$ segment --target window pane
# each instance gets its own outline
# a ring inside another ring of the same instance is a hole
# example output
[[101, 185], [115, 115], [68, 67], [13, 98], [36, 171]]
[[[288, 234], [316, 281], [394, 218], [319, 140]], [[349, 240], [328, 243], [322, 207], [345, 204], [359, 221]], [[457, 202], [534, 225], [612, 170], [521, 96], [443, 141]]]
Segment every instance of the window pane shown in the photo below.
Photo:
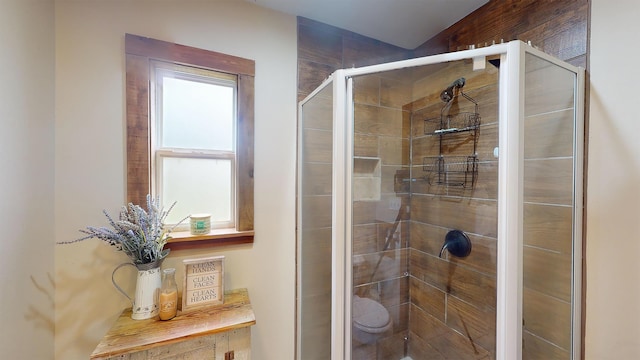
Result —
[[176, 201], [177, 203], [167, 219], [167, 224], [173, 224], [189, 214], [207, 213], [211, 214], [212, 226], [220, 222], [225, 222], [227, 227], [233, 221], [231, 216], [232, 200], [232, 161], [219, 159], [187, 158], [159, 157], [162, 166], [161, 197], [166, 208]]
[[161, 147], [186, 148], [233, 151], [234, 97], [234, 87], [201, 82], [165, 76], [162, 79], [162, 130]]

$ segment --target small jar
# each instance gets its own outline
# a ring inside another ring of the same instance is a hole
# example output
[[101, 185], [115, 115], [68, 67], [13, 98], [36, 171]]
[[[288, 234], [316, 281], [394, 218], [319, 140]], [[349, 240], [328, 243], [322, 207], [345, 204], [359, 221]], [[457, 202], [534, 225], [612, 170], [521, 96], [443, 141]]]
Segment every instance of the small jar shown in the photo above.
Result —
[[211, 214], [195, 214], [190, 216], [190, 231], [192, 235], [199, 235], [208, 234], [211, 229]]
[[159, 316], [160, 320], [169, 320], [175, 317], [177, 313], [178, 293], [177, 285], [175, 279], [175, 268], [168, 268], [163, 270], [163, 276], [161, 286], [159, 303], [160, 307], [159, 312]]

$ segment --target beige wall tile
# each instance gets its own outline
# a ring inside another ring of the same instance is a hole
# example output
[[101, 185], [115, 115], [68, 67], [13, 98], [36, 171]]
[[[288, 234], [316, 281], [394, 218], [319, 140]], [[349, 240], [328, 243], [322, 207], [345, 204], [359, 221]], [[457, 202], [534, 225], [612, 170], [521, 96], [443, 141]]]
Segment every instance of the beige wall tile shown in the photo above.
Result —
[[[497, 240], [494, 238], [483, 237], [472, 234], [467, 234], [472, 244], [472, 249], [469, 256], [465, 258], [457, 258], [449, 254], [445, 251], [443, 258], [448, 259], [458, 265], [490, 275], [496, 275], [497, 253]], [[411, 248], [437, 257], [444, 243], [445, 236], [450, 229], [416, 222], [411, 223]]]
[[524, 329], [529, 332], [550, 342], [568, 351], [571, 347], [571, 330], [572, 324], [571, 307], [570, 303], [543, 294], [525, 287], [523, 290], [523, 319]]
[[427, 350], [427, 354], [422, 354], [416, 352], [414, 348], [413, 353], [416, 359], [431, 359], [424, 356], [431, 355], [431, 349], [435, 350], [437, 354], [441, 355], [446, 359], [458, 359], [462, 360], [471, 359], [486, 359], [490, 356], [489, 352], [459, 333], [448, 327], [443, 323], [426, 313], [416, 306], [412, 306], [410, 312], [413, 319], [419, 320], [414, 322], [410, 322], [411, 342], [416, 341], [419, 345], [422, 342], [428, 344], [428, 346], [420, 346], [420, 348]]
[[410, 250], [410, 263], [411, 275], [443, 291], [448, 294], [451, 294], [481, 309], [495, 309], [496, 303], [496, 286], [495, 277], [485, 275], [456, 264], [415, 250]]
[[411, 219], [417, 221], [452, 229], [459, 229], [467, 232], [495, 238], [497, 237], [497, 201], [476, 199], [423, 195], [414, 195], [412, 199], [411, 214]]
[[[405, 341], [404, 338], [406, 335], [406, 330], [401, 332], [393, 335], [382, 339], [378, 342], [378, 357], [374, 359], [402, 359], [404, 356]], [[375, 358], [370, 358], [369, 360]]]
[[379, 139], [380, 156], [384, 165], [409, 165], [409, 141], [408, 139], [393, 137], [381, 137]]
[[453, 296], [447, 296], [447, 325], [454, 329], [468, 338], [474, 344], [486, 350], [491, 353], [495, 354], [496, 330], [496, 313], [495, 309], [479, 309], [466, 302], [461, 301]]
[[376, 201], [355, 201], [352, 208], [353, 214], [353, 218], [352, 220], [354, 225], [363, 224], [373, 224], [377, 222], [376, 209], [380, 202]]
[[326, 228], [330, 227], [332, 223], [331, 200], [331, 195], [326, 195], [324, 196], [308, 196], [303, 198], [302, 205], [302, 215], [301, 217], [302, 229], [306, 230], [309, 229]]
[[408, 179], [408, 166], [404, 165], [382, 165], [382, 187], [381, 189], [382, 193], [399, 195], [400, 194], [406, 194], [408, 197], [408, 188], [409, 182], [401, 182], [402, 179]]
[[446, 295], [443, 291], [424, 282], [414, 277], [411, 277], [410, 284], [410, 293], [412, 305], [419, 307], [420, 309], [445, 323], [445, 313], [446, 309], [445, 300]]
[[524, 203], [523, 231], [524, 235], [524, 244], [566, 254], [572, 253], [573, 242], [572, 235], [573, 227], [572, 223], [573, 219], [573, 209], [568, 206], [558, 206], [542, 204], [528, 203]]
[[388, 78], [381, 78], [380, 97], [380, 105], [388, 107], [401, 108], [412, 101], [412, 89], [409, 83], [399, 81]]
[[330, 326], [331, 316], [331, 292], [311, 298], [305, 299], [305, 308], [301, 320], [302, 347], [309, 356], [314, 356], [309, 360], [318, 360], [329, 359], [331, 347], [326, 345], [331, 342], [331, 330]]
[[573, 189], [573, 159], [560, 158], [562, 159], [528, 160], [524, 160], [524, 201], [551, 204], [572, 205]]
[[302, 176], [301, 183], [302, 187], [301, 192], [303, 196], [316, 195], [331, 195], [332, 187], [332, 168], [331, 164], [321, 163], [304, 163], [302, 170]]
[[332, 163], [332, 157], [333, 135], [331, 131], [310, 129], [305, 129], [303, 132], [303, 139], [302, 160], [306, 163], [311, 162]]
[[553, 65], [546, 61], [531, 55], [527, 55], [525, 62], [525, 66], [528, 70], [525, 76], [525, 88], [524, 92], [525, 102], [525, 116], [545, 113], [572, 108], [574, 107], [574, 80], [575, 76], [567, 70]]
[[378, 136], [376, 135], [358, 134], [354, 134], [354, 156], [369, 157], [379, 157], [378, 142]]
[[408, 355], [413, 359], [442, 360], [446, 358], [431, 346], [424, 340], [414, 333], [410, 332], [409, 338], [410, 338], [409, 348]]
[[404, 131], [403, 125], [404, 121], [403, 116], [403, 111], [399, 109], [383, 108], [370, 105], [355, 104], [354, 109], [354, 132], [360, 134], [374, 134], [380, 136], [387, 136], [402, 137]]
[[380, 104], [380, 79], [378, 75], [365, 75], [363, 76], [358, 76], [353, 78], [353, 92], [354, 102], [357, 104], [361, 104], [379, 106]]
[[352, 237], [353, 246], [353, 250], [352, 248], [353, 255], [357, 255], [371, 253], [378, 251], [378, 243], [377, 224], [365, 224], [363, 225], [357, 225], [353, 227]]
[[411, 248], [434, 256], [438, 256], [444, 241], [444, 237], [446, 233], [446, 229], [417, 221], [411, 221], [410, 229], [411, 233], [410, 246]]
[[541, 359], [548, 360], [567, 360], [571, 359], [569, 352], [553, 345], [534, 335], [526, 331], [523, 331], [523, 352], [522, 356], [523, 360], [537, 360]]
[[404, 275], [408, 268], [408, 254], [406, 249], [395, 250], [369, 254], [357, 255], [353, 257], [353, 285], [355, 286], [400, 277]]
[[380, 302], [386, 307], [397, 307], [409, 302], [409, 276], [403, 276], [403, 277], [382, 281], [379, 283], [380, 295]]
[[568, 157], [573, 156], [573, 140], [574, 108], [568, 109], [525, 118], [524, 125], [524, 155], [525, 159], [547, 158], [554, 157]]
[[330, 85], [317, 94], [313, 99], [305, 103], [302, 109], [303, 119], [302, 127], [307, 129], [332, 130], [333, 124], [333, 99], [330, 92], [332, 89]]
[[523, 257], [524, 287], [532, 289], [547, 295], [552, 296], [567, 302], [571, 301], [571, 272], [572, 259], [570, 254], [560, 254], [536, 248], [525, 246], [523, 250]]

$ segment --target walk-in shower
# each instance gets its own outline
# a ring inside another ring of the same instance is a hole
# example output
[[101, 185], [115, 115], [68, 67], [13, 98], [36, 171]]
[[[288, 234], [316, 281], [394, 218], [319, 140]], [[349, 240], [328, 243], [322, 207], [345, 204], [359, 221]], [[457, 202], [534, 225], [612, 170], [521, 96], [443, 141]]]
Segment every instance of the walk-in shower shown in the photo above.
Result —
[[583, 125], [584, 71], [555, 59], [519, 41], [482, 48], [353, 69], [338, 70], [300, 104], [298, 130], [297, 300], [297, 356], [298, 360], [385, 359], [580, 359]]

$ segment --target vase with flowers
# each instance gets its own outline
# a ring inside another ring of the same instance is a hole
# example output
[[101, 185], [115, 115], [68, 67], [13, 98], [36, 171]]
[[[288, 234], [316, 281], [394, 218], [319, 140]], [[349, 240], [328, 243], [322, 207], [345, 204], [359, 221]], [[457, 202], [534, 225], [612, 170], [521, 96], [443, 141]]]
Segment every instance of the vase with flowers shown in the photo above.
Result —
[[[160, 268], [162, 260], [169, 254], [170, 249], [164, 249], [172, 230], [189, 216], [168, 229], [165, 225], [165, 221], [169, 213], [175, 204], [171, 205], [167, 211], [159, 207], [159, 199], [147, 195], [146, 201], [147, 211], [138, 205], [131, 203], [122, 207], [118, 219], [114, 220], [104, 209], [103, 211], [111, 227], [97, 227], [89, 226], [79, 231], [86, 235], [76, 240], [64, 242], [58, 244], [69, 244], [95, 238], [105, 242], [126, 254], [131, 261], [118, 266], [113, 270], [112, 279], [114, 286], [132, 302], [132, 319], [138, 320], [151, 318], [158, 315], [159, 307], [158, 301], [161, 284], [161, 275]], [[133, 299], [122, 290], [115, 281], [114, 276], [117, 270], [126, 265], [134, 266], [138, 269], [135, 294]]]

